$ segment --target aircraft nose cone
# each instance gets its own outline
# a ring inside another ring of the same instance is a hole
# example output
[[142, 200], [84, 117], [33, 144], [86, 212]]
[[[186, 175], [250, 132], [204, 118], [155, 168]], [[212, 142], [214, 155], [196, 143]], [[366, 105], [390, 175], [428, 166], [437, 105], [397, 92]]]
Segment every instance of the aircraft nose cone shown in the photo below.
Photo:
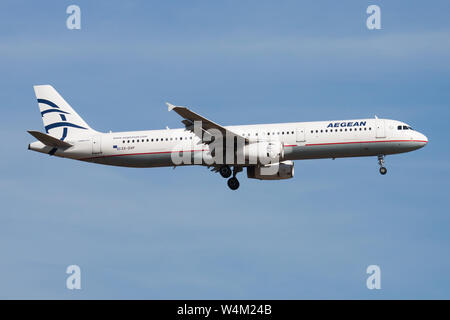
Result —
[[420, 133], [419, 134], [418, 142], [420, 145], [420, 147], [424, 147], [428, 142], [428, 139], [424, 134]]
[[428, 138], [423, 134], [421, 134], [424, 142], [426, 143], [424, 144], [428, 143]]

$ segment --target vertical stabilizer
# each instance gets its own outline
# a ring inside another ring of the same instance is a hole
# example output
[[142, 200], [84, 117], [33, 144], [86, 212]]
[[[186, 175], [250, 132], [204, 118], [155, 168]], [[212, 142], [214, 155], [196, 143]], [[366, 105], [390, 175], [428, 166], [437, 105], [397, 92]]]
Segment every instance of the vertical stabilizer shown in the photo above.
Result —
[[51, 85], [36, 85], [34, 89], [38, 103], [44, 126], [46, 133], [59, 139], [64, 141], [67, 136], [72, 136], [83, 135], [91, 132], [95, 132], [72, 108]]

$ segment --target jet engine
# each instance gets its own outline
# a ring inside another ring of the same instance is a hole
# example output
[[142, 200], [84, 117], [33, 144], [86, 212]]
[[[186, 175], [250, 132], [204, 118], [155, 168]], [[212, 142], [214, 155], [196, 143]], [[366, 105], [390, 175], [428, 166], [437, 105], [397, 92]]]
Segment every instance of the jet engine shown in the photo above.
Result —
[[279, 180], [293, 178], [294, 176], [294, 165], [293, 161], [285, 161], [277, 163], [261, 166], [251, 166], [247, 167], [247, 177], [251, 179], [268, 180]]

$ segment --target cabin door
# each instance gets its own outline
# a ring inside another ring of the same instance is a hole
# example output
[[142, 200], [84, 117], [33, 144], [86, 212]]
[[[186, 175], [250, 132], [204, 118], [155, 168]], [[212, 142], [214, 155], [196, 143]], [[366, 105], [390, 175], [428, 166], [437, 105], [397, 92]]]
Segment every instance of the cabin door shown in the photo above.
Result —
[[101, 154], [101, 136], [99, 135], [92, 138], [92, 155], [96, 155]]
[[305, 140], [305, 128], [297, 128], [296, 133], [296, 141], [299, 142], [305, 142], [306, 138]]
[[385, 124], [385, 120], [381, 119], [376, 119], [376, 138], [385, 138], [386, 136]]

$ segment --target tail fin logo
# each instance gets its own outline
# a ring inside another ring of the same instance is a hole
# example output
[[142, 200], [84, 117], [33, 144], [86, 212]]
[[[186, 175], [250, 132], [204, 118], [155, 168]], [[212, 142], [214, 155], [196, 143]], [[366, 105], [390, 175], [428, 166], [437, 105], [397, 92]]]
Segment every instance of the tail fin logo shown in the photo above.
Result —
[[46, 133], [54, 137], [63, 140], [70, 138], [86, 137], [88, 135], [96, 133], [80, 116], [60, 94], [50, 85], [35, 85], [34, 89], [39, 108]]
[[52, 107], [41, 112], [41, 116], [43, 117], [47, 114], [52, 113], [59, 113], [60, 119], [61, 117], [61, 122], [55, 122], [45, 126], [45, 129], [46, 133], [49, 133], [49, 130], [60, 127], [64, 127], [63, 130], [63, 134], [60, 140], [65, 141], [63, 140], [67, 137], [68, 127], [70, 127], [87, 130], [87, 128], [74, 124], [70, 122], [67, 122], [66, 115], [70, 115], [70, 113], [62, 110], [59, 106], [54, 103], [53, 102], [46, 99], [37, 99], [38, 103], [44, 104], [49, 106]]

